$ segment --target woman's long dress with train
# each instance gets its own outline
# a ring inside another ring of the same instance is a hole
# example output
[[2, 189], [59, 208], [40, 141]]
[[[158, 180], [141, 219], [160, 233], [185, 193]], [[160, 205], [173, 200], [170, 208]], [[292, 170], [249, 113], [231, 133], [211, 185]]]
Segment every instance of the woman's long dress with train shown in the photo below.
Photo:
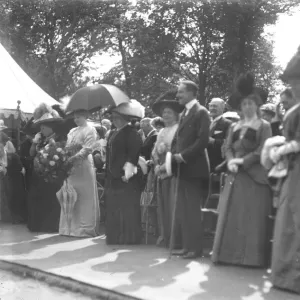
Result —
[[272, 207], [272, 193], [267, 181], [267, 174], [260, 162], [260, 154], [265, 140], [271, 136], [271, 131], [270, 124], [262, 120], [258, 120], [251, 126], [245, 126], [242, 121], [232, 125], [225, 143], [225, 150], [227, 162], [233, 158], [244, 158], [244, 163], [235, 174], [228, 174], [226, 181], [225, 186], [220, 196], [219, 209], [219, 215], [213, 249], [212, 261], [216, 263], [225, 263], [257, 267], [264, 267], [267, 262], [266, 246], [268, 242], [267, 233], [267, 219]]
[[[300, 173], [300, 152], [288, 154], [289, 163], [288, 174], [283, 183], [279, 198], [279, 206], [277, 210], [274, 234], [273, 243], [272, 268], [272, 281], [273, 285], [279, 288], [289, 290], [300, 294], [300, 187], [299, 183]], [[284, 120], [284, 128], [283, 132], [287, 142], [295, 141], [300, 144], [300, 103], [289, 110], [286, 114]]]
[[71, 175], [68, 177], [67, 181], [75, 190], [77, 195], [77, 199], [71, 213], [71, 219], [70, 224], [62, 209], [60, 219], [59, 234], [77, 237], [94, 237], [99, 235], [100, 229], [100, 209], [98, 197], [96, 177], [92, 154], [93, 148], [97, 138], [97, 133], [94, 127], [87, 125], [72, 129], [68, 135], [67, 147], [82, 145], [82, 149], [75, 155], [80, 159], [74, 164], [74, 168]]
[[[165, 172], [159, 175], [157, 182], [157, 188], [158, 208], [159, 230], [160, 236], [158, 242], [159, 243], [164, 241], [164, 245], [168, 247], [170, 239], [171, 232], [172, 218], [174, 206], [174, 189], [175, 181], [174, 177], [169, 177]], [[152, 154], [155, 165], [164, 165], [165, 161], [166, 153], [171, 150], [171, 145], [177, 131], [178, 127], [178, 123], [171, 126], [163, 128], [159, 133]]]

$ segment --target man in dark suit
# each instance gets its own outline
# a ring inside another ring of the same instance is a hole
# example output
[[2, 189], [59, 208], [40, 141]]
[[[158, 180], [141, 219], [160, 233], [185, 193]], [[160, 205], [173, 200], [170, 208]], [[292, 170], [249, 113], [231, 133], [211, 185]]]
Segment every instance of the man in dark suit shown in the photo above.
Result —
[[141, 152], [141, 156], [145, 158], [146, 161], [149, 161], [151, 158], [151, 154], [155, 144], [157, 137], [157, 132], [155, 128], [151, 125], [151, 121], [153, 121], [149, 118], [145, 118], [141, 120], [140, 125], [142, 131], [143, 131], [145, 138]]
[[222, 152], [221, 148], [227, 135], [228, 130], [231, 124], [231, 121], [223, 117], [223, 115], [225, 108], [225, 101], [219, 98], [213, 98], [209, 104], [209, 110], [212, 121], [210, 127], [210, 135], [208, 148], [208, 152], [210, 164], [210, 168], [212, 172], [214, 171], [217, 166], [221, 164], [224, 160], [222, 156]]
[[172, 145], [173, 158], [177, 165], [178, 194], [177, 203], [177, 219], [181, 228], [182, 232], [183, 249], [172, 253], [175, 255], [181, 255], [187, 259], [192, 259], [202, 255], [203, 238], [202, 229], [202, 224], [201, 207], [209, 175], [209, 169], [208, 158], [206, 149], [209, 141], [209, 132], [210, 120], [208, 112], [196, 99], [197, 89], [197, 85], [191, 81], [182, 81], [179, 86], [177, 96], [180, 103], [186, 107], [181, 116], [177, 133]]

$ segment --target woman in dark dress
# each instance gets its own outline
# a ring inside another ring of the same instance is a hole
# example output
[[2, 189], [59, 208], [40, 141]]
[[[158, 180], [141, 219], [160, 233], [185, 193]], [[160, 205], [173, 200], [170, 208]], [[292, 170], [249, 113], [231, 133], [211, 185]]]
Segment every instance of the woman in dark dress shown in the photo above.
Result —
[[7, 167], [7, 154], [5, 150], [5, 146], [7, 142], [9, 139], [7, 135], [1, 131], [0, 132], [0, 222], [11, 222], [11, 213], [9, 207], [9, 193], [8, 186]]
[[112, 131], [108, 140], [106, 159], [106, 181], [105, 185], [106, 195], [106, 244], [139, 244], [142, 239], [142, 234], [140, 204], [141, 190], [139, 173], [137, 167], [142, 144], [141, 138], [135, 129], [129, 124], [131, 117], [142, 117], [141, 112], [141, 108], [130, 103], [125, 103], [112, 110], [112, 120], [116, 128]]
[[[30, 231], [39, 232], [58, 232], [59, 227], [60, 213], [61, 208], [56, 196], [57, 191], [61, 188], [61, 184], [57, 183], [52, 183], [46, 182], [34, 169], [32, 176], [32, 181], [30, 187], [28, 198], [28, 227]], [[30, 152], [31, 156], [35, 157], [38, 152], [43, 151], [50, 141], [59, 142], [63, 140], [55, 132], [56, 128], [63, 120], [58, 114], [58, 113], [46, 105], [42, 104], [34, 111], [34, 119], [35, 117], [34, 126], [40, 126], [40, 132], [34, 137]]]
[[26, 200], [25, 181], [24, 177], [25, 173], [25, 170], [23, 166], [19, 156], [16, 152], [14, 145], [10, 144], [6, 146], [7, 158], [7, 177], [9, 200], [9, 205], [12, 217], [12, 223], [20, 223], [25, 221], [27, 213], [26, 210]]
[[[213, 249], [212, 261], [216, 263], [223, 263], [257, 267], [265, 267], [267, 263], [267, 258], [266, 247], [268, 242], [267, 217], [271, 211], [272, 203], [272, 193], [268, 184], [267, 175], [263, 167], [260, 163], [260, 153], [266, 139], [271, 136], [271, 128], [269, 123], [258, 116], [258, 109], [263, 101], [263, 93], [255, 90], [253, 86], [254, 81], [252, 75], [248, 74], [240, 78], [237, 85], [240, 91], [240, 95], [238, 101], [244, 118], [231, 126], [225, 144], [225, 153], [227, 165], [229, 171], [224, 188], [220, 196], [219, 205], [219, 215]], [[247, 87], [246, 91], [239, 86]]]
[[286, 161], [287, 171], [286, 176], [282, 178], [280, 191], [276, 217], [273, 242], [272, 261], [271, 270], [272, 268], [272, 282], [275, 287], [300, 294], [300, 187], [299, 183], [300, 173], [300, 46], [298, 52], [289, 63], [282, 76], [283, 81], [290, 83], [296, 104], [287, 111], [283, 120], [283, 133], [285, 140], [282, 145], [275, 148], [273, 152], [269, 151], [270, 155], [269, 159], [265, 160], [264, 165], [269, 169], [274, 165], [281, 161]]

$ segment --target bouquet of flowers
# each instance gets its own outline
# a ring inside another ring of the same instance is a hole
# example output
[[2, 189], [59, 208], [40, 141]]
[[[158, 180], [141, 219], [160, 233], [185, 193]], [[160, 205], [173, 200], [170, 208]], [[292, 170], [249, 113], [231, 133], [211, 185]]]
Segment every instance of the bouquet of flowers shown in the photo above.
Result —
[[42, 177], [43, 177], [46, 182], [51, 182], [51, 183], [60, 181], [62, 182], [68, 175], [68, 171], [65, 166], [66, 165], [67, 157], [65, 150], [64, 152], [65, 143], [61, 143], [50, 140], [49, 144], [46, 145], [42, 150], [37, 153], [34, 163], [35, 171]]
[[75, 164], [78, 168], [78, 164], [80, 164], [84, 158], [85, 157], [83, 157], [77, 154], [81, 151], [82, 147], [83, 149], [82, 145], [78, 144], [71, 144], [65, 148], [66, 158], [66, 160], [64, 166], [65, 171], [70, 175], [73, 171]]

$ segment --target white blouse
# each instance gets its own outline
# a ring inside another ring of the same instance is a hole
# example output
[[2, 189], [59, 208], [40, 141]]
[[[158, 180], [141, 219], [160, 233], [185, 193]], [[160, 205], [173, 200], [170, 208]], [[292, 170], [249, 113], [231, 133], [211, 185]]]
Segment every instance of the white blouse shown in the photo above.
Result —
[[95, 128], [89, 125], [85, 125], [87, 126], [81, 126], [74, 128], [69, 132], [66, 146], [69, 147], [75, 145], [80, 145], [83, 147], [82, 148], [78, 154], [80, 155], [87, 156], [92, 153], [96, 144], [97, 138], [97, 132]]
[[172, 126], [163, 128], [158, 134], [156, 143], [155, 144], [152, 154], [153, 157], [155, 161], [158, 159], [158, 155], [164, 154], [165, 153], [171, 150], [171, 148], [172, 142], [178, 129], [178, 123], [177, 123]]

